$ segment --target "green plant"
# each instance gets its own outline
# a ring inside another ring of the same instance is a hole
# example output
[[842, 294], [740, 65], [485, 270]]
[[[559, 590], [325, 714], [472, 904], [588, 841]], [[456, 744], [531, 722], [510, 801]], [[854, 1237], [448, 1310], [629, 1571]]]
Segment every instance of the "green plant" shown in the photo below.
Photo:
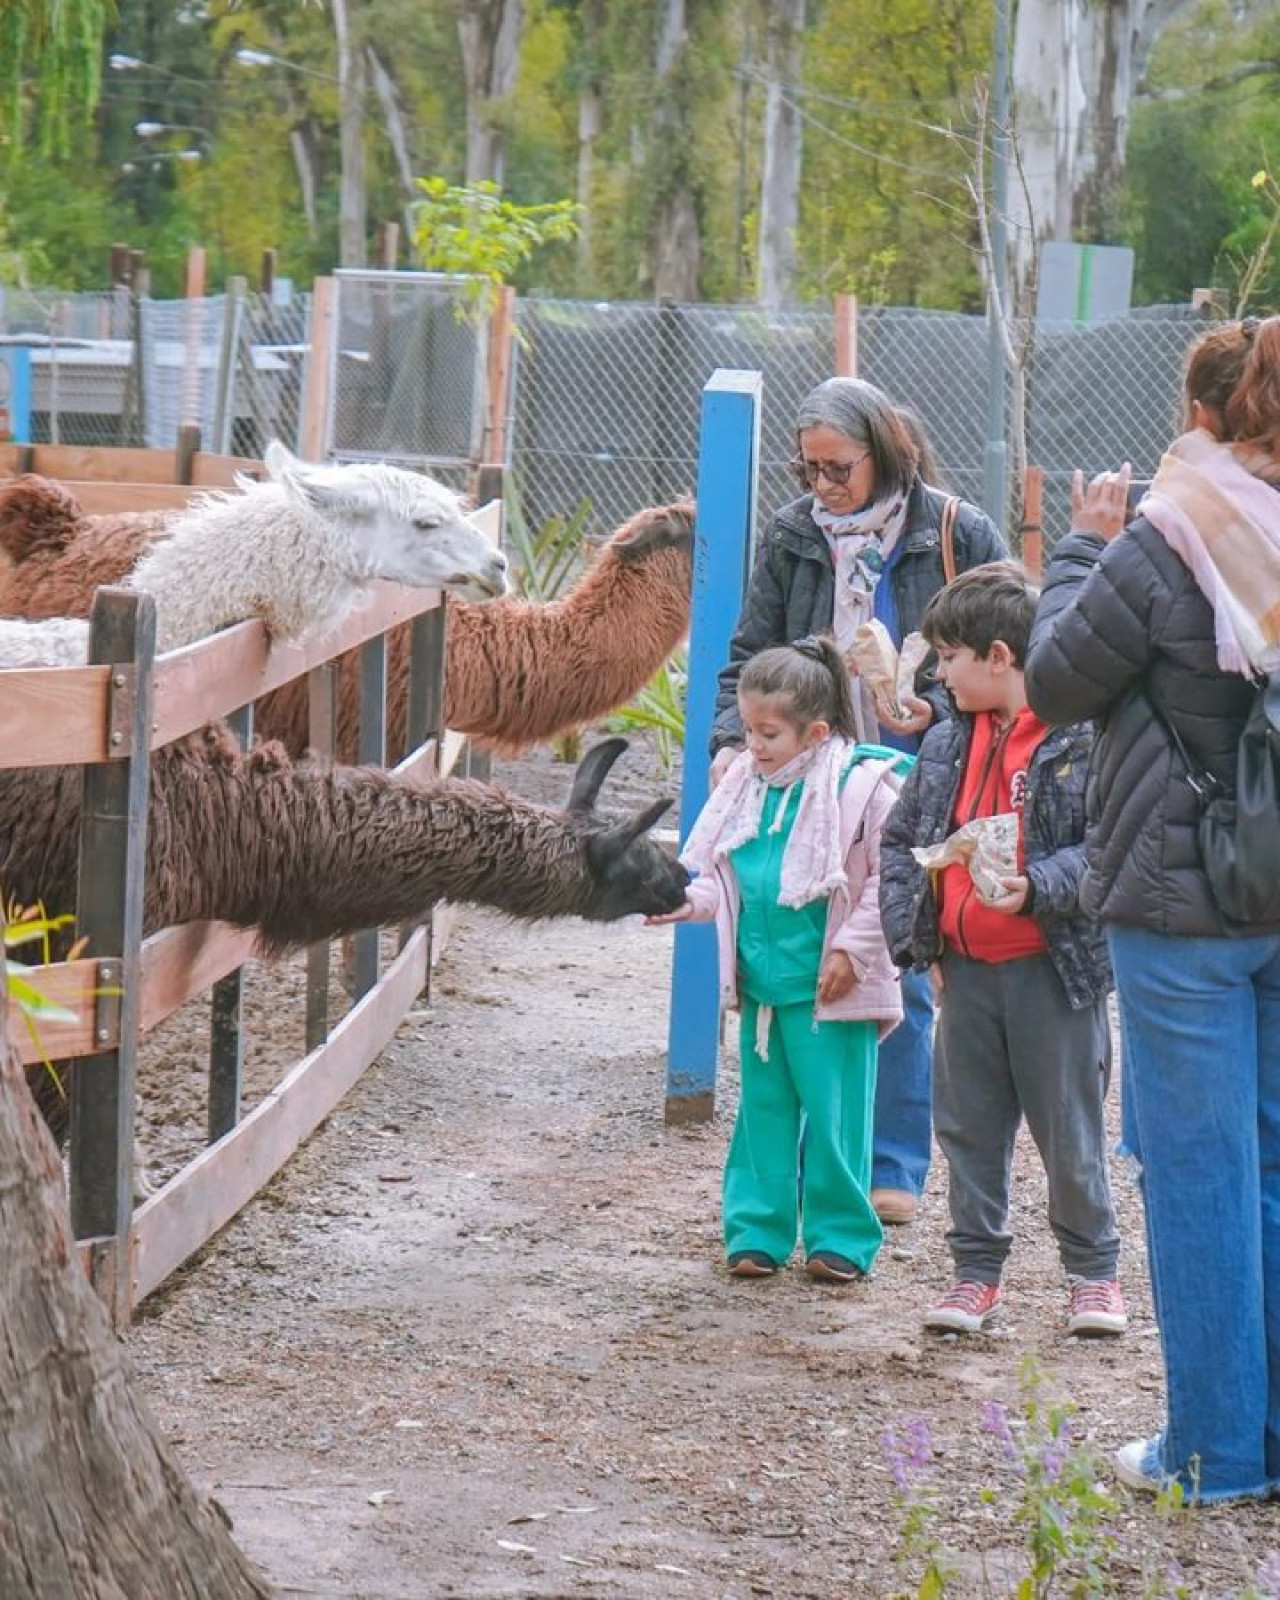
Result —
[[521, 597], [544, 603], [558, 598], [574, 577], [584, 552], [587, 524], [591, 511], [590, 503], [583, 499], [570, 516], [554, 515], [535, 528], [530, 525], [524, 513], [522, 498], [515, 479], [508, 475], [503, 487], [505, 544], [513, 558], [515, 586]]
[[670, 773], [676, 748], [684, 742], [688, 668], [687, 651], [681, 648], [668, 660], [633, 700], [612, 715], [608, 723], [609, 731], [619, 733], [646, 731], [653, 734], [659, 762], [664, 773]]
[[538, 249], [550, 243], [574, 239], [579, 231], [578, 214], [582, 208], [575, 201], [563, 200], [537, 205], [520, 205], [502, 198], [500, 187], [489, 179], [462, 186], [450, 184], [444, 177], [435, 176], [415, 181], [425, 198], [413, 203], [412, 240], [422, 264], [429, 269], [466, 275], [473, 280], [465, 287], [473, 315], [480, 320], [492, 309], [498, 287], [512, 280], [520, 266]]
[[42, 994], [30, 980], [25, 966], [8, 958], [9, 950], [39, 942], [42, 959], [45, 965], [52, 959], [50, 937], [75, 920], [69, 915], [53, 918], [45, 917], [42, 908], [23, 908], [12, 905], [4, 908], [3, 940], [6, 989], [9, 1001], [19, 1010], [43, 1059], [43, 1065], [59, 1094], [66, 1098], [61, 1077], [46, 1053], [38, 1031], [41, 1022], [76, 1022], [76, 1014]]

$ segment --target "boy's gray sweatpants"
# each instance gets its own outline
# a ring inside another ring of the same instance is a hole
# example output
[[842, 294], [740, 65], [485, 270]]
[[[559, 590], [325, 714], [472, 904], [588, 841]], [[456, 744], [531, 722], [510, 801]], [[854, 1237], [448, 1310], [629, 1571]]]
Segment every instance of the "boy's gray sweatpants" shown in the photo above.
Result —
[[1043, 954], [1001, 963], [976, 962], [948, 949], [941, 962], [944, 980], [934, 1067], [934, 1110], [937, 1139], [948, 1161], [951, 1228], [947, 1236], [959, 1280], [998, 1283], [1013, 1239], [1008, 1225], [1009, 1193], [1015, 1138], [1024, 1114], [1048, 1176], [1049, 1218], [1067, 1274], [1089, 1279], [1114, 1279], [1120, 1246], [1109, 1184], [1103, 1110], [1110, 1074], [1110, 1038], [1105, 1003], [1073, 1011], [1049, 956]]

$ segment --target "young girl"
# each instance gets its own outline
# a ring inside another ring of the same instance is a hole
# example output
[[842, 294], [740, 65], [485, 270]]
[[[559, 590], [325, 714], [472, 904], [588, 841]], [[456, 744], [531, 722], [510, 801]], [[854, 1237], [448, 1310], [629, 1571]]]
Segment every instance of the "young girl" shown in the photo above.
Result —
[[902, 1018], [899, 984], [881, 932], [878, 904], [880, 834], [897, 792], [891, 772], [898, 753], [852, 743], [854, 716], [847, 671], [830, 639], [809, 638], [757, 654], [742, 668], [738, 696], [746, 745], [713, 793], [691, 832], [681, 859], [696, 874], [683, 907], [650, 923], [715, 920], [719, 939], [722, 1001], [740, 1008], [741, 1099], [724, 1175], [724, 1229], [729, 1272], [742, 1278], [772, 1276], [790, 1257], [797, 1237], [799, 1143], [804, 1115], [802, 1230], [807, 1272], [827, 1282], [850, 1283], [869, 1272], [882, 1242], [882, 1227], [868, 1199], [878, 1039]]

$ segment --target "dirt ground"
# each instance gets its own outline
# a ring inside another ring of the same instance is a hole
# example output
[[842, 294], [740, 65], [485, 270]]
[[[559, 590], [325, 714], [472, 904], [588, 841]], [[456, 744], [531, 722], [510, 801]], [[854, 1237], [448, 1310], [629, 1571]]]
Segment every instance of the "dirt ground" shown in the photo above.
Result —
[[[1043, 1216], [1044, 1183], [1026, 1146], [1021, 1153], [1006, 1315], [998, 1332], [973, 1340], [925, 1336], [919, 1314], [948, 1278], [942, 1170], [934, 1168], [920, 1221], [892, 1233], [871, 1280], [849, 1289], [817, 1287], [794, 1267], [762, 1285], [729, 1280], [721, 1263], [717, 1185], [736, 1094], [732, 1049], [726, 1050], [713, 1125], [670, 1131], [662, 1122], [671, 931], [565, 923], [530, 928], [470, 910], [460, 916], [430, 999], [281, 1177], [194, 1262], [144, 1306], [128, 1342], [147, 1397], [186, 1468], [230, 1512], [238, 1540], [285, 1595], [390, 1600], [438, 1597], [878, 1597], [917, 1592], [922, 1560], [904, 1558], [886, 1433], [929, 1422], [918, 1474], [936, 1508], [927, 1526], [957, 1573], [948, 1594], [1011, 1596], [1028, 1566], [1015, 1516], [1021, 1483], [982, 1424], [984, 1401], [1022, 1410], [1020, 1366], [1037, 1356], [1048, 1393], [1075, 1403], [1079, 1434], [1107, 1450], [1155, 1426], [1161, 1414], [1159, 1353], [1146, 1282], [1138, 1200], [1117, 1172], [1132, 1330], [1121, 1342], [1069, 1341], [1063, 1332], [1065, 1293]], [[1280, 1536], [1275, 1510], [1254, 1507], [1165, 1515], [1107, 1482], [1117, 1595], [1241, 1596]], [[174, 1124], [197, 1093], [203, 1012], [169, 1023], [144, 1063], [153, 1156], [163, 1169], [199, 1138]], [[301, 1035], [297, 966], [252, 973], [249, 1007], [260, 1031], [249, 1078], [260, 1087]], [[546, 795], [568, 779], [543, 760], [503, 769], [512, 787]], [[644, 797], [653, 777], [634, 763], [618, 787]]]

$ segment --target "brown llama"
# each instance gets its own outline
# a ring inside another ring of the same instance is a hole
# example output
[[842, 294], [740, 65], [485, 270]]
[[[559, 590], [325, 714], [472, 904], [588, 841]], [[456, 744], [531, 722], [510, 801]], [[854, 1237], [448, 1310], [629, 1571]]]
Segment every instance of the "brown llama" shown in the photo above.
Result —
[[[574, 915], [600, 921], [670, 910], [681, 904], [687, 874], [673, 854], [646, 836], [671, 800], [658, 800], [630, 817], [611, 820], [596, 814], [595, 802], [604, 778], [627, 744], [622, 738], [603, 741], [582, 758], [564, 811], [521, 799], [489, 784], [453, 779], [419, 783], [374, 769], [291, 761], [278, 744], [259, 747], [245, 756], [223, 726], [212, 725], [153, 754], [144, 917], [146, 931], [207, 918], [258, 929], [263, 951], [276, 953], [379, 925], [417, 919], [439, 901], [485, 905], [528, 920]], [[81, 768], [0, 770], [0, 884], [10, 899], [61, 911], [75, 904]]]
[[[618, 529], [602, 546], [588, 571], [564, 599], [544, 604], [508, 599], [476, 605], [452, 601], [448, 620], [445, 718], [447, 725], [502, 749], [515, 750], [593, 722], [628, 701], [664, 662], [688, 632], [693, 544], [693, 505], [683, 502], [642, 511]], [[15, 563], [8, 573], [0, 569], [0, 614], [34, 618], [88, 615], [97, 585], [120, 581], [160, 533], [169, 514], [139, 514], [111, 535], [100, 526], [123, 519], [84, 515], [65, 491], [48, 485], [38, 541], [30, 533], [41, 480], [27, 478], [0, 492], [0, 545]], [[261, 737], [280, 739], [293, 755], [302, 754], [308, 742], [306, 681], [297, 681], [266, 697], [257, 710]], [[392, 630], [388, 654], [387, 760], [394, 763], [403, 754], [409, 666], [408, 627]], [[358, 701], [357, 652], [341, 661], [338, 756], [353, 761], [357, 753]], [[87, 540], [93, 557], [85, 560], [80, 541]]]

